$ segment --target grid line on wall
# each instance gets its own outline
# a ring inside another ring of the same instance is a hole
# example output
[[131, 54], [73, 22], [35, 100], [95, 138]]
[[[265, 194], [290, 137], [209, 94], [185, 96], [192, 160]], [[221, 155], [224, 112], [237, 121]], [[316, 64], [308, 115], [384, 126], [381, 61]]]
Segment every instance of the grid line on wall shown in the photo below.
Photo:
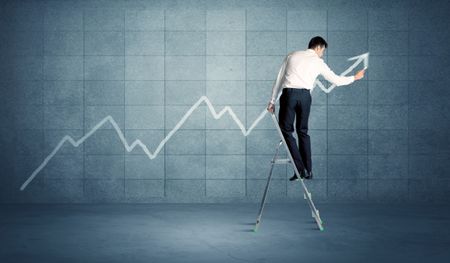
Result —
[[[164, 107], [163, 113], [164, 115], [164, 137], [165, 137], [167, 133], [166, 122], [166, 111], [167, 103], [166, 94], [167, 96], [166, 90], [167, 86], [166, 79], [166, 37], [167, 30], [166, 32], [166, 9], [164, 9], [163, 12], [163, 24], [164, 32], [163, 36], [164, 52], [164, 82], [163, 92], [164, 102], [163, 101]], [[164, 150], [164, 189], [163, 193], [165, 198], [167, 195], [167, 175], [166, 177], [167, 171], [167, 160], [166, 156], [167, 152], [166, 144], [165, 143], [163, 148]]]
[[[366, 114], [367, 130], [366, 134], [367, 140], [366, 147], [366, 166], [367, 170], [366, 179], [366, 199], [369, 200], [369, 175], [368, 177], [369, 169], [369, 141], [369, 93], [370, 93], [368, 80], [367, 82], [366, 87], [367, 92], [366, 103], [367, 103], [366, 108], [367, 106]], [[366, 43], [368, 50], [369, 48], [369, 10], [366, 10], [366, 31], [367, 29], [366, 38]], [[369, 75], [367, 75], [368, 79]]]
[[[123, 111], [124, 124], [123, 131], [124, 136], [126, 139], [126, 110], [127, 110], [125, 105], [126, 99], [125, 101], [126, 91], [126, 80], [125, 82], [126, 76], [126, 46], [126, 37], [125, 35], [126, 31], [125, 26], [126, 28], [126, 9], [123, 9], [123, 62], [124, 60], [123, 69], [123, 106], [124, 104]], [[123, 158], [124, 165], [123, 168], [123, 191], [125, 201], [127, 199], [126, 192], [126, 157], [127, 153], [128, 152], [124, 151]]]
[[[247, 8], [245, 8], [244, 11], [244, 46], [245, 66], [244, 65], [245, 73], [245, 97], [244, 101], [245, 105], [245, 123], [246, 123], [245, 127], [248, 128], [248, 116], [247, 109], [248, 111], [247, 104], [247, 94], [248, 90], [247, 73], [247, 42]], [[247, 148], [248, 142], [248, 136], [245, 136], [245, 159], [244, 163], [245, 171], [245, 187], [244, 189], [245, 193], [244, 197], [248, 197], [248, 174], [247, 170], [248, 160], [247, 156], [248, 152]]]
[[[85, 74], [86, 76], [85, 69], [85, 19], [86, 13], [84, 8], [83, 7], [82, 14], [82, 20], [83, 34], [82, 32], [83, 38], [83, 130], [82, 134], [86, 134], [86, 85]], [[86, 156], [86, 148], [84, 142], [83, 144], [83, 191], [83, 195], [87, 200], [86, 187], [86, 160], [85, 162]]]
[[[207, 151], [206, 153], [207, 147], [207, 141], [206, 136], [207, 138], [206, 122], [207, 110], [205, 106], [204, 117], [204, 124], [205, 130], [204, 135], [204, 164], [205, 162], [204, 171], [204, 195], [206, 199], [207, 197], [207, 168], [208, 164], [207, 163]], [[204, 58], [205, 61], [204, 66], [205, 72], [205, 76], [206, 82], [205, 80], [203, 93], [206, 97], [207, 93], [207, 82], [208, 84], [207, 78], [208, 80], [207, 71], [207, 63], [206, 59], [207, 51], [207, 42], [208, 40], [206, 31], [204, 31], [205, 36], [204, 47], [204, 53], [205, 57]], [[204, 23], [205, 29], [206, 30], [207, 30], [207, 10], [205, 9], [204, 11], [205, 19]]]
[[[407, 76], [408, 80], [407, 85], [407, 103], [406, 101], [407, 109], [407, 123], [406, 127], [407, 141], [407, 166], [406, 170], [409, 178], [410, 156], [410, 142], [409, 144], [410, 138], [409, 132], [410, 126], [409, 118], [410, 116], [410, 90], [409, 83], [410, 75], [409, 71], [410, 65], [409, 66], [410, 58], [410, 32], [409, 34], [410, 28], [410, 13], [411, 12], [407, 11], [407, 53], [408, 57], [407, 62]], [[411, 195], [410, 190], [411, 179], [408, 178], [407, 185], [407, 200], [409, 200]]]

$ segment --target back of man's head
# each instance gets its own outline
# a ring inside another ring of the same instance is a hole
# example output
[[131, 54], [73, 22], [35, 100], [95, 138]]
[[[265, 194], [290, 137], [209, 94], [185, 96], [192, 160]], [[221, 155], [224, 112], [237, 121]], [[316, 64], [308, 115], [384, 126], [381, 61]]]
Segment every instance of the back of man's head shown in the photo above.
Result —
[[316, 36], [310, 39], [308, 46], [308, 49], [313, 49], [317, 46], [321, 46], [319, 47], [325, 46], [326, 49], [328, 45], [327, 43], [323, 38], [319, 36]]

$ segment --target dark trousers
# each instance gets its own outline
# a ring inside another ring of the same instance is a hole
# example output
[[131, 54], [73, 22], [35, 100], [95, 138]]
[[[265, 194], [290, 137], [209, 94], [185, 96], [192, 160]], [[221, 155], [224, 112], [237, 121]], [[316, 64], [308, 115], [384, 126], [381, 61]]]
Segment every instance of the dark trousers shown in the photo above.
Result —
[[[281, 130], [296, 166], [298, 171], [301, 172], [304, 168], [308, 171], [312, 171], [311, 150], [310, 137], [308, 134], [308, 122], [312, 98], [309, 89], [283, 88], [280, 98], [279, 123]], [[294, 129], [294, 120], [296, 116], [296, 123], [295, 127], [298, 137], [298, 146], [293, 135]]]

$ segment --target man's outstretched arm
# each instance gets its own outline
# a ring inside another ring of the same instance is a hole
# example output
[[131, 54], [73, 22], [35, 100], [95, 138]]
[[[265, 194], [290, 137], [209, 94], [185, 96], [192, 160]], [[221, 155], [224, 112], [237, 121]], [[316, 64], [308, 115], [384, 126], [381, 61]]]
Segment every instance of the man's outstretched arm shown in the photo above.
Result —
[[340, 76], [335, 74], [323, 60], [321, 60], [320, 67], [320, 73], [325, 79], [334, 84], [337, 86], [347, 85], [352, 83], [356, 80], [354, 76]]
[[352, 76], [340, 76], [335, 74], [323, 60], [322, 61], [320, 70], [320, 74], [324, 76], [325, 79], [337, 86], [347, 85], [352, 83], [356, 80], [358, 80], [365, 76], [364, 75], [365, 69], [358, 71], [356, 75]]

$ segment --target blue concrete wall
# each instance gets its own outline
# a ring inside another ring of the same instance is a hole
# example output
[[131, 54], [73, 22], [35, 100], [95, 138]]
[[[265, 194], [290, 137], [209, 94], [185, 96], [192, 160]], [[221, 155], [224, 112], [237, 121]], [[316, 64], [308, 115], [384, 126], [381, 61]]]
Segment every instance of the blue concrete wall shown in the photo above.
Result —
[[[322, 35], [330, 44], [323, 58], [337, 74], [342, 72], [351, 65], [347, 58], [370, 51], [369, 69], [364, 79], [346, 87], [339, 87], [327, 94], [318, 88], [314, 89], [310, 125], [315, 179], [307, 183], [317, 202], [444, 202], [450, 200], [450, 122], [449, 89], [450, 63], [448, 1], [171, 1], [1, 1], [0, 155], [1, 159], [0, 202], [257, 202], [261, 196], [274, 150], [279, 138], [268, 115], [247, 137], [227, 114], [221, 119], [215, 120], [203, 102], [153, 160], [140, 148], [127, 152], [111, 122], [106, 123], [78, 147], [65, 143], [23, 192], [18, 189], [53, 150], [65, 135], [79, 139], [110, 114], [129, 142], [139, 139], [153, 151], [193, 104], [206, 94], [217, 111], [228, 105], [248, 128], [264, 109], [270, 97], [272, 85], [284, 56], [293, 50], [306, 49], [309, 38]], [[302, 201], [300, 186], [287, 181], [293, 169], [277, 166], [268, 201]]]

